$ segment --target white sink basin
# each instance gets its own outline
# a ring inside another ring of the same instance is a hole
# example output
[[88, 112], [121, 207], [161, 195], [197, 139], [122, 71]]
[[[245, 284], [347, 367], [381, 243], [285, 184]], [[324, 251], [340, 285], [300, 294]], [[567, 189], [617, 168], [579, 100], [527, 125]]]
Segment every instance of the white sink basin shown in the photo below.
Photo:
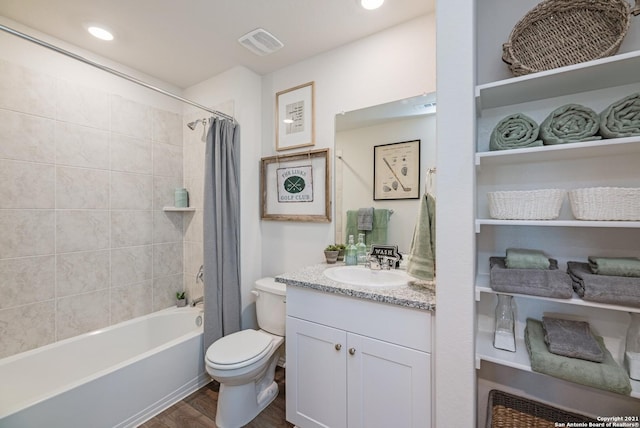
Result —
[[343, 283], [352, 285], [372, 287], [391, 287], [407, 285], [412, 278], [406, 272], [399, 270], [373, 270], [360, 266], [340, 266], [327, 269], [322, 273], [327, 277], [332, 280]]

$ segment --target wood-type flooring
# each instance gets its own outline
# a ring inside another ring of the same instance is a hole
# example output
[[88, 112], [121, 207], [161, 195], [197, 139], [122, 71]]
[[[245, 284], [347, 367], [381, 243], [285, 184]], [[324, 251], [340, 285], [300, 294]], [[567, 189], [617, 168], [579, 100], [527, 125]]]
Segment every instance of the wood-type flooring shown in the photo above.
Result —
[[[213, 381], [148, 421], [141, 425], [140, 428], [216, 428], [215, 419], [219, 386], [219, 382]], [[277, 367], [275, 376], [279, 389], [279, 394], [273, 402], [245, 427], [250, 428], [291, 428], [295, 426], [287, 422], [285, 418], [285, 372], [283, 368]]]

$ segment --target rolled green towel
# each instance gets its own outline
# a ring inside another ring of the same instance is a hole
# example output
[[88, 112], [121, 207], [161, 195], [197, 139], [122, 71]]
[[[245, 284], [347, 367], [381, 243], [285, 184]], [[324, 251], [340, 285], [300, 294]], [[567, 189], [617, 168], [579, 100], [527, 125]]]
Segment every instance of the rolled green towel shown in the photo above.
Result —
[[599, 117], [597, 113], [591, 109], [577, 104], [568, 104], [557, 109], [550, 113], [540, 125], [540, 135], [545, 145], [551, 145], [586, 141], [598, 140], [602, 138], [596, 135], [599, 129]]
[[548, 349], [544, 341], [544, 330], [541, 322], [533, 319], [526, 319], [525, 342], [530, 357], [531, 367], [533, 371], [549, 375], [580, 384], [625, 395], [629, 395], [631, 391], [631, 385], [626, 371], [618, 365], [605, 345], [601, 336], [594, 336], [604, 354], [604, 360], [600, 363], [553, 354]]
[[505, 264], [508, 269], [550, 269], [550, 263], [549, 259], [542, 251], [529, 249], [510, 248], [506, 250], [506, 255]]
[[605, 109], [600, 115], [600, 134], [605, 138], [620, 138], [640, 135], [640, 93], [636, 93], [615, 102]]
[[537, 147], [543, 145], [542, 141], [538, 139], [539, 133], [539, 125], [534, 120], [523, 114], [517, 113], [508, 116], [504, 118], [496, 125], [491, 134], [490, 139], [490, 151], [530, 147]]
[[640, 259], [631, 257], [627, 258], [599, 257], [590, 256], [588, 258], [590, 270], [593, 274], [614, 276], [633, 277], [640, 277]]

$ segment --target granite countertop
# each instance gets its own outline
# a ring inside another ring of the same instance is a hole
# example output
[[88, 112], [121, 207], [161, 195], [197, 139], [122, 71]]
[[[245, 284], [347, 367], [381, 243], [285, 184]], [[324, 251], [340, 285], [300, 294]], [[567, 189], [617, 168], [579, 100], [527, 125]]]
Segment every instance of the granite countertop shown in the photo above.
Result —
[[334, 281], [323, 275], [323, 270], [338, 266], [342, 264], [330, 264], [324, 263], [305, 267], [295, 271], [282, 274], [275, 277], [276, 282], [284, 283], [289, 286], [308, 288], [325, 292], [344, 295], [352, 297], [387, 303], [412, 308], [433, 311], [435, 310], [435, 288], [412, 285], [385, 288], [357, 286]]

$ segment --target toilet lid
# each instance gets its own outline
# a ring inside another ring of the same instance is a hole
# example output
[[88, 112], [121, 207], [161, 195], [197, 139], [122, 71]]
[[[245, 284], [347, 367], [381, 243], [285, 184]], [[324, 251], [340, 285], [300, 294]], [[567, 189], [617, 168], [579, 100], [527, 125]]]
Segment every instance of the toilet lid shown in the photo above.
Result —
[[213, 343], [206, 352], [206, 359], [212, 364], [218, 366], [232, 366], [241, 367], [252, 363], [258, 360], [271, 349], [272, 337], [268, 334], [257, 330], [247, 329], [226, 336]]

